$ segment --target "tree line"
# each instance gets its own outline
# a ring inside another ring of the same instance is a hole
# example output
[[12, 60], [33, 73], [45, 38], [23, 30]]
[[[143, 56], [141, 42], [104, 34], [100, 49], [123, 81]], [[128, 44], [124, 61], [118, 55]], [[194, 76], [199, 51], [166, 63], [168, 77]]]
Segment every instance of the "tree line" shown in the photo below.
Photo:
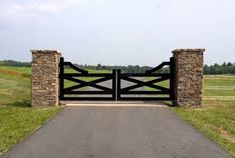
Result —
[[9, 66], [24, 67], [31, 67], [31, 62], [23, 62], [12, 60], [2, 60], [4, 61], [0, 61], [0, 66]]
[[[76, 65], [83, 69], [87, 69], [104, 70], [108, 70], [119, 69], [123, 71], [121, 72], [132, 73], [141, 73], [145, 72], [145, 71], [153, 68], [154, 67], [146, 66], [133, 65], [123, 66], [111, 66], [98, 64], [96, 65], [90, 65], [84, 64], [86, 65]], [[235, 63], [227, 62], [222, 63], [224, 64], [218, 64], [216, 63], [212, 65], [204, 65], [204, 74], [235, 74]], [[10, 66], [27, 67], [31, 67], [31, 62], [23, 62], [12, 60], [2, 60], [4, 61], [0, 61], [0, 66]], [[169, 72], [169, 69], [170, 68], [166, 67], [157, 72], [165, 73]]]
[[235, 63], [228, 62], [226, 63], [225, 61], [224, 63], [220, 65], [221, 64], [214, 63], [216, 64], [210, 65], [210, 66], [206, 64], [205, 66], [204, 64], [204, 74], [235, 74]]
[[88, 69], [103, 70], [107, 70], [112, 71], [114, 69], [120, 69], [122, 72], [131, 73], [145, 72], [147, 70], [152, 69], [152, 67], [148, 66], [131, 65], [125, 66], [111, 66], [98, 64], [96, 65], [88, 65], [84, 64], [86, 65], [79, 65], [77, 66], [83, 69]]

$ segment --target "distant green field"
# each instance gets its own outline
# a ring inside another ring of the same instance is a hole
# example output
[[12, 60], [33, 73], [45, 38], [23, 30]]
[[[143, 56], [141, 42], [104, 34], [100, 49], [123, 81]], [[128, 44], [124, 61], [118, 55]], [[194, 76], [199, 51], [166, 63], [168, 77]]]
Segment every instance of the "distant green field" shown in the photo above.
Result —
[[225, 99], [227, 95], [228, 96], [235, 96], [235, 76], [228, 76], [224, 75], [210, 76], [206, 75], [208, 76], [204, 76], [204, 95], [205, 99], [215, 97], [215, 99], [218, 99], [220, 95], [221, 96], [226, 96], [224, 97]]
[[0, 69], [9, 70], [10, 70], [23, 73], [30, 74], [31, 74], [31, 67], [21, 67], [7, 66], [8, 67], [4, 66], [0, 66]]
[[[86, 70], [90, 73], [111, 73], [111, 71], [107, 70], [100, 70], [88, 69], [84, 69]], [[69, 68], [66, 68], [65, 71], [65, 73], [75, 73], [78, 72], [74, 70]]]
[[[4, 66], [0, 66], [0, 69], [9, 70], [10, 70], [23, 73], [30, 74], [31, 74], [32, 70], [32, 68], [30, 67], [20, 67], [6, 66], [8, 67]], [[90, 73], [109, 73], [112, 71], [106, 70], [99, 70], [89, 69], [85, 69]], [[65, 67], [65, 72], [68, 73], [75, 73], [76, 71], [72, 69], [66, 68]]]
[[[0, 67], [0, 106], [7, 105], [14, 105], [18, 104], [19, 105], [23, 104], [24, 106], [28, 106], [30, 105], [31, 87], [31, 78], [23, 75], [26, 74], [31, 74], [31, 70], [30, 68], [14, 67]], [[10, 73], [8, 72], [3, 71], [6, 70], [10, 70]], [[16, 75], [14, 73], [15, 71]]]

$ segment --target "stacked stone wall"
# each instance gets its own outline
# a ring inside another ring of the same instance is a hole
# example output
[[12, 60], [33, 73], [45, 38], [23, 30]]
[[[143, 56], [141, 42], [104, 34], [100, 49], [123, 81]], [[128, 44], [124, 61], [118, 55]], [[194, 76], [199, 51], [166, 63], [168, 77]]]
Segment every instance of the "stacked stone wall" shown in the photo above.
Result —
[[54, 50], [32, 50], [32, 102], [32, 106], [43, 106], [58, 105], [59, 103], [59, 77], [59, 63], [61, 54], [58, 51]]
[[175, 65], [175, 79], [174, 83], [175, 83], [174, 91], [175, 97], [174, 104], [177, 106], [201, 106], [202, 104], [202, 100], [203, 78], [203, 53], [206, 49], [175, 49], [177, 50], [172, 51], [174, 59]]

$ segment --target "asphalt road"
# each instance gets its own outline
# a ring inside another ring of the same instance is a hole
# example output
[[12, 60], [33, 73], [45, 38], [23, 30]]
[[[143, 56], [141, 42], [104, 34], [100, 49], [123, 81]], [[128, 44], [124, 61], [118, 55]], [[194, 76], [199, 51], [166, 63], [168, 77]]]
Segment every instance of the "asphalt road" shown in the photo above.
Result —
[[3, 156], [3, 158], [223, 158], [228, 157], [226, 152], [218, 147], [217, 145], [206, 138], [198, 131], [180, 119], [169, 108], [163, 107], [66, 107], [63, 111], [41, 128], [34, 133]]

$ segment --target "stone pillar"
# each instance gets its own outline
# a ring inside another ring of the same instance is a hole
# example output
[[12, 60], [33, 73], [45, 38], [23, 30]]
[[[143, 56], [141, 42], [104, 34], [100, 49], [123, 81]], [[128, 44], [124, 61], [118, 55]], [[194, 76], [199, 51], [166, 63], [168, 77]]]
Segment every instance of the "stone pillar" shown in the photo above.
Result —
[[59, 103], [59, 63], [61, 54], [58, 51], [54, 50], [31, 50], [32, 56], [32, 106], [51, 106], [58, 105]]
[[202, 99], [203, 77], [203, 54], [205, 50], [206, 49], [177, 49], [172, 51], [174, 59], [175, 65], [175, 70], [174, 95], [175, 93], [173, 104], [177, 106], [201, 106], [202, 104]]

